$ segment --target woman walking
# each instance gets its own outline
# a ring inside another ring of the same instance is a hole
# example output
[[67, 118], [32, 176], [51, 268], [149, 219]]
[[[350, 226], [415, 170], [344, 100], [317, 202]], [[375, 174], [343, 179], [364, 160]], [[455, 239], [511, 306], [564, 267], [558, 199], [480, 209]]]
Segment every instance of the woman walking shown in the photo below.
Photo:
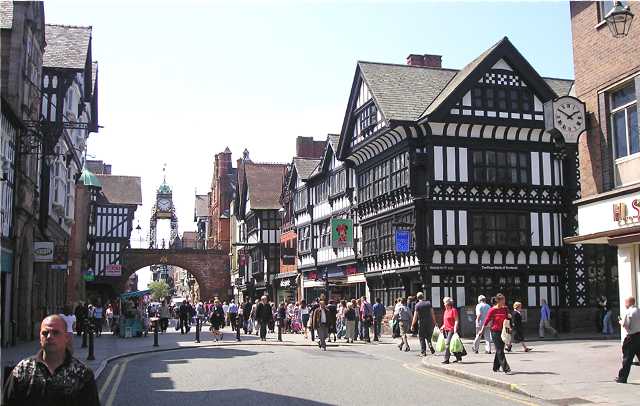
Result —
[[[445, 297], [443, 301], [445, 308], [443, 319], [443, 324], [440, 331], [445, 335], [446, 342], [446, 346], [443, 364], [449, 364], [451, 354], [450, 349], [450, 345], [453, 335], [458, 331], [459, 323], [459, 317], [458, 310], [453, 305], [453, 299], [450, 297]], [[454, 353], [455, 358], [454, 363], [462, 361], [462, 355], [459, 353]]]
[[218, 331], [225, 326], [225, 319], [224, 310], [220, 301], [216, 299], [214, 303], [214, 306], [211, 312], [210, 320], [212, 331], [213, 336], [216, 341], [223, 339], [223, 333]]
[[503, 372], [508, 373], [511, 371], [506, 359], [505, 352], [505, 344], [502, 339], [501, 335], [505, 321], [509, 321], [511, 316], [506, 305], [506, 297], [500, 293], [496, 295], [496, 305], [490, 309], [484, 323], [484, 327], [487, 327], [491, 322], [491, 332], [492, 338], [495, 348], [495, 353], [493, 367], [493, 372], [498, 372], [502, 368]]
[[299, 309], [301, 317], [302, 326], [304, 330], [304, 334], [305, 340], [308, 336], [308, 324], [310, 316], [309, 315], [309, 309], [307, 305], [305, 300], [300, 301], [300, 309]]
[[[521, 343], [525, 353], [531, 351], [531, 348], [527, 347], [525, 343], [521, 310], [522, 306], [521, 302], [514, 302], [513, 306], [514, 312], [512, 313], [513, 331], [513, 341]], [[511, 350], [511, 344], [506, 348], [509, 353]]]
[[352, 302], [347, 302], [346, 306], [347, 306], [344, 317], [346, 326], [346, 333], [347, 343], [353, 343], [356, 337], [356, 326], [357, 314], [355, 310]]
[[411, 312], [407, 306], [407, 302], [405, 298], [401, 298], [399, 304], [400, 305], [395, 307], [394, 315], [393, 318], [399, 322], [400, 332], [400, 343], [398, 346], [399, 350], [402, 351], [404, 345], [404, 351], [409, 353], [410, 349], [407, 336], [407, 335], [411, 330]]

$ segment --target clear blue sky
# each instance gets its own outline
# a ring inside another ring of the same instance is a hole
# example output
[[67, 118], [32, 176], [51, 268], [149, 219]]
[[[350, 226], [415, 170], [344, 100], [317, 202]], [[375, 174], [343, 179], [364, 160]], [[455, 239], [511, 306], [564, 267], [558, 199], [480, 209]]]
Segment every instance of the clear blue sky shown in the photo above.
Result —
[[236, 159], [246, 147], [254, 161], [289, 162], [293, 156], [296, 135], [324, 138], [327, 133], [339, 132], [357, 60], [403, 63], [409, 53], [429, 53], [443, 55], [443, 67], [460, 68], [506, 35], [542, 76], [573, 78], [569, 2], [356, 2], [244, 1], [212, 2], [198, 1], [129, 1], [45, 1], [45, 17], [48, 23], [93, 25], [93, 58], [99, 61], [100, 124], [106, 127], [90, 137], [89, 153], [112, 164], [115, 174], [142, 175], [144, 205], [136, 212], [145, 236], [148, 231], [148, 220], [164, 162], [168, 164], [168, 181], [173, 187], [181, 231], [193, 229], [193, 192], [206, 193], [211, 183], [213, 155], [229, 145]]

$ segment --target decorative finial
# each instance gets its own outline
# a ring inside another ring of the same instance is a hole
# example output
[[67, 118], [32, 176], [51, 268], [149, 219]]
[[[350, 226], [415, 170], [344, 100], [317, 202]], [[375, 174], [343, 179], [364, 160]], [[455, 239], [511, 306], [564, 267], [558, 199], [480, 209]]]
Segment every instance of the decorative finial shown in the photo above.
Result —
[[165, 163], [164, 162], [162, 170], [163, 174], [163, 183], [166, 183], [166, 168], [167, 164]]

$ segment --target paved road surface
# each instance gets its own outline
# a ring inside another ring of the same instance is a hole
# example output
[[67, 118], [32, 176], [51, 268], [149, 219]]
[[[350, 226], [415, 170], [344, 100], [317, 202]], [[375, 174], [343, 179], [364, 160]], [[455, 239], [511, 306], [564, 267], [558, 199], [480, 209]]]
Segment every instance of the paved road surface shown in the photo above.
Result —
[[98, 381], [102, 404], [107, 406], [120, 405], [152, 406], [213, 405], [253, 405], [257, 406], [282, 405], [472, 405], [497, 405], [540, 404], [534, 400], [454, 378], [437, 374], [424, 369], [415, 353], [401, 353], [390, 341], [386, 344], [367, 345], [363, 344], [332, 346], [325, 352], [307, 345], [219, 345], [207, 348], [187, 349], [135, 356], [110, 364]]

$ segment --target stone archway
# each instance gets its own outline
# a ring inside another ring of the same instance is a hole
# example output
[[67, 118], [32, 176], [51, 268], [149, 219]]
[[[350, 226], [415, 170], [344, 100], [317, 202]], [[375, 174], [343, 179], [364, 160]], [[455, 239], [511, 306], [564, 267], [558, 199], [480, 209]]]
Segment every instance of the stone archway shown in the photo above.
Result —
[[118, 289], [123, 292], [129, 276], [141, 269], [153, 265], [163, 264], [176, 266], [185, 269], [194, 276], [200, 288], [200, 295], [203, 300], [209, 300], [216, 296], [226, 301], [230, 287], [229, 260], [228, 253], [220, 250], [167, 249], [124, 249], [121, 254], [122, 275], [118, 282]]

